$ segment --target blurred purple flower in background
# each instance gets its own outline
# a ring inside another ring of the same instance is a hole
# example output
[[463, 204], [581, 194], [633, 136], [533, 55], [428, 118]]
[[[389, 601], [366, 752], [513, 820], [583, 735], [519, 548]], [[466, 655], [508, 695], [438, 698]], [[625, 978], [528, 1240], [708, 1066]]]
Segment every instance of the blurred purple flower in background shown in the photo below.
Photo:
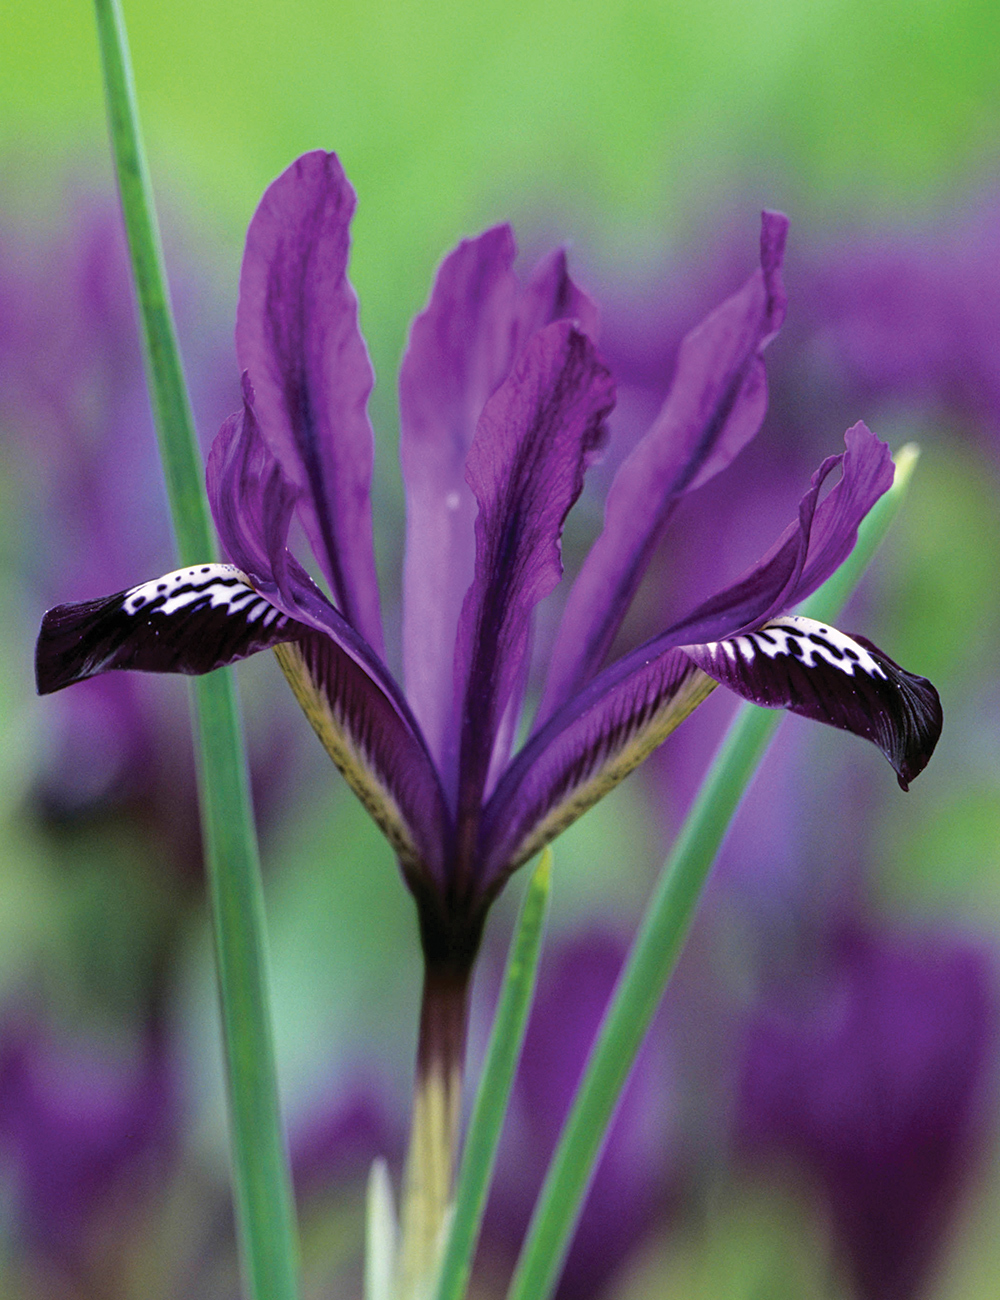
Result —
[[[535, 1200], [626, 952], [624, 943], [605, 932], [589, 928], [556, 942], [544, 959], [507, 1121], [499, 1168], [485, 1220], [479, 1261], [484, 1280], [508, 1277], [520, 1247]], [[560, 1300], [586, 1300], [603, 1295], [617, 1270], [643, 1243], [655, 1226], [662, 1227], [682, 1190], [675, 1080], [670, 1070], [661, 1016], [643, 1046], [611, 1127], [556, 1294]]]
[[983, 947], [938, 934], [910, 935], [853, 921], [832, 926], [811, 967], [785, 973], [783, 984], [748, 1017], [734, 1122], [737, 1147], [745, 1160], [776, 1160], [814, 1180], [828, 1207], [835, 1238], [861, 1300], [911, 1300], [925, 1289], [947, 1230], [973, 1174], [982, 1170], [995, 1131], [997, 1016], [994, 961]]
[[78, 1287], [84, 1295], [114, 1273], [113, 1244], [127, 1235], [168, 1183], [179, 1146], [181, 1107], [178, 1075], [160, 1032], [150, 1031], [132, 1052], [99, 1043], [95, 1038], [58, 1036], [25, 1011], [8, 1011], [0, 1022], [0, 1153], [14, 1213], [16, 1251], [62, 1274], [66, 1286]]

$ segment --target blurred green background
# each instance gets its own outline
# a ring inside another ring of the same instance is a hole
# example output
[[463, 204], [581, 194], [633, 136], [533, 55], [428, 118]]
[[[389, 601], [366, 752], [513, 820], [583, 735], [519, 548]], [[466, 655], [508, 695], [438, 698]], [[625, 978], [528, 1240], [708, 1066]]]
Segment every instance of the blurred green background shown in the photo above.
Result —
[[[337, 150], [360, 195], [353, 270], [375, 359], [396, 363], [406, 321], [423, 301], [436, 260], [458, 237], [504, 217], [520, 225], [554, 221], [560, 236], [627, 263], [650, 258], [679, 229], [697, 230], [707, 207], [726, 195], [788, 209], [797, 220], [912, 209], [943, 200], [994, 163], [1000, 100], [994, 45], [1000, 20], [989, 2], [930, 0], [869, 6], [858, 1], [729, 3], [506, 4], [330, 3], [297, 0], [257, 9], [217, 0], [204, 5], [181, 0], [171, 5], [126, 4], [139, 99], [154, 178], [161, 189], [200, 207], [199, 217], [231, 243], [234, 269], [240, 240], [263, 187], [298, 153], [319, 147]], [[102, 166], [104, 115], [91, 12], [82, 0], [57, 0], [43, 7], [17, 3], [8, 12], [0, 103], [0, 130], [9, 188], [41, 214], [60, 166], [68, 162]]]
[[[231, 320], [243, 233], [265, 185], [303, 150], [336, 149], [359, 195], [351, 273], [378, 376], [372, 414], [380, 440], [376, 505], [380, 570], [391, 591], [401, 534], [395, 451], [395, 373], [409, 320], [425, 300], [437, 261], [462, 236], [509, 218], [532, 248], [566, 239], [593, 280], [633, 287], [668, 258], [705, 260], [704, 229], [738, 212], [751, 247], [760, 206], [782, 207], [792, 218], [790, 266], [797, 244], [841, 228], [919, 224], [998, 180], [1000, 8], [971, 0], [665, 3], [328, 3], [294, 0], [259, 9], [228, 0], [124, 5], [151, 168], [175, 247], [212, 251], [204, 271], [221, 319]], [[402, 1106], [414, 1043], [418, 959], [410, 906], [385, 844], [311, 750], [266, 840], [278, 1042], [286, 1100], [298, 1114], [367, 1052]], [[18, 988], [38, 968], [71, 1019], [83, 1000], [71, 990], [108, 936], [127, 968], [129, 928], [161, 898], [163, 882], [141, 880], [124, 896], [114, 852], [98, 841], [92, 867], [62, 876], [57, 846], [23, 816], [22, 798], [45, 746], [46, 706], [31, 697], [29, 611], [11, 558], [1, 583], [18, 614], [0, 627], [6, 662], [0, 673], [4, 901], [0, 917], [0, 992]], [[912, 504], [879, 578], [878, 633], [890, 626], [895, 654], [962, 693], [955, 714], [968, 719], [995, 663], [997, 490], [978, 451], [946, 445], [921, 468]], [[38, 232], [71, 228], [73, 187], [112, 192], [92, 11], [80, 0], [8, 8], [0, 64], [0, 201], [11, 223]], [[979, 768], [964, 748], [949, 771], [946, 751], [883, 827], [875, 892], [889, 916], [960, 919], [994, 935], [1000, 918], [995, 692], [982, 703]], [[689, 1234], [650, 1252], [624, 1295], [780, 1295], [760, 1281], [758, 1262], [795, 1247], [789, 1294], [813, 1294], [811, 1251], [798, 1206], [757, 1191], [742, 1197], [728, 1189], [706, 1234]], [[662, 829], [649, 823], [639, 782], [627, 784], [559, 843], [555, 932], [591, 918], [627, 935], [664, 850]], [[172, 1016], [188, 1046], [199, 1152], [217, 1175], [225, 1162], [207, 931], [197, 906], [182, 925]], [[964, 1298], [995, 1294], [1000, 1272], [992, 1227], [999, 1202], [995, 1177], [984, 1183], [965, 1218], [939, 1294]], [[23, 517], [7, 468], [0, 483], [4, 556], [15, 557], [41, 521]], [[319, 1253], [351, 1252], [358, 1203], [350, 1197], [315, 1228]], [[277, 670], [257, 664], [242, 675], [253, 727], [257, 692], [269, 701]], [[505, 900], [492, 927], [502, 947], [514, 899]], [[105, 956], [87, 978], [100, 983], [115, 963]], [[184, 1236], [181, 1209], [163, 1240]], [[645, 828], [623, 843], [621, 824]]]

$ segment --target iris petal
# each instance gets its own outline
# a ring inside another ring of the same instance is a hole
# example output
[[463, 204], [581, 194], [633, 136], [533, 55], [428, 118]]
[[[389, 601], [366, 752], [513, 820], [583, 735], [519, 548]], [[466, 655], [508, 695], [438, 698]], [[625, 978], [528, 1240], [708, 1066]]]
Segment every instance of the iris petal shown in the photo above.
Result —
[[512, 268], [516, 249], [512, 229], [504, 224], [462, 243], [440, 265], [427, 308], [414, 320], [400, 373], [400, 456], [407, 501], [403, 649], [407, 694], [439, 762], [445, 756], [453, 710], [455, 633], [463, 600], [474, 574], [476, 500], [465, 478], [465, 464], [482, 408], [510, 369], [513, 336], [513, 316], [518, 286]]
[[454, 735], [454, 646], [463, 599], [474, 577], [476, 498], [465, 476], [466, 462], [482, 410], [536, 331], [558, 319], [578, 319], [586, 332], [596, 328], [597, 308], [570, 278], [562, 250], [541, 261], [523, 289], [512, 269], [516, 247], [511, 227], [502, 224], [460, 244], [441, 264], [426, 309], [414, 320], [400, 374], [400, 454], [407, 499], [403, 650], [407, 695], [423, 728], [432, 753], [445, 770], [455, 770], [458, 740]]
[[682, 496], [722, 471], [759, 429], [768, 403], [762, 351], [782, 325], [787, 302], [780, 274], [788, 223], [782, 214], [765, 212], [762, 219], [761, 266], [739, 292], [718, 307], [683, 339], [671, 390], [654, 424], [620, 467], [607, 498], [604, 526], [570, 592], [554, 650], [539, 720], [543, 721], [600, 667], [673, 511]]
[[673, 649], [652, 660], [636, 651], [600, 674], [593, 682], [556, 713], [514, 758], [490, 799], [482, 824], [483, 887], [492, 895], [514, 869], [536, 853], [628, 775], [715, 689], [715, 681], [699, 670], [683, 652]]
[[865, 638], [848, 636], [833, 627], [797, 615], [772, 620], [761, 628], [718, 642], [683, 648], [705, 673], [745, 698], [761, 706], [783, 708], [871, 740], [892, 764], [904, 791], [930, 760], [942, 728], [942, 709], [937, 692], [927, 679], [908, 673]]
[[373, 550], [370, 490], [375, 441], [365, 408], [374, 377], [358, 324], [356, 296], [347, 278], [350, 222], [357, 199], [335, 155], [316, 151], [300, 158], [268, 187], [251, 222], [242, 266], [236, 332], [238, 358], [256, 390], [256, 409], [263, 436], [298, 495], [298, 508], [306, 533], [338, 608], [378, 652], [382, 649], [382, 633]]
[[604, 440], [604, 420], [614, 401], [614, 384], [587, 337], [573, 326], [561, 321], [536, 332], [509, 377], [485, 407], [468, 460], [467, 474], [478, 501], [475, 579], [464, 600], [455, 653], [457, 695], [463, 700], [460, 725], [463, 798], [470, 806], [481, 798], [501, 719], [520, 675], [535, 604], [552, 590], [561, 575], [560, 536], [566, 515], [582, 489], [585, 470]]
[[294, 638], [308, 630], [271, 604], [249, 585], [246, 575], [232, 565], [210, 564], [176, 571], [99, 600], [59, 606], [45, 613], [36, 648], [36, 679], [38, 692], [43, 695], [110, 670], [119, 669], [199, 675]]

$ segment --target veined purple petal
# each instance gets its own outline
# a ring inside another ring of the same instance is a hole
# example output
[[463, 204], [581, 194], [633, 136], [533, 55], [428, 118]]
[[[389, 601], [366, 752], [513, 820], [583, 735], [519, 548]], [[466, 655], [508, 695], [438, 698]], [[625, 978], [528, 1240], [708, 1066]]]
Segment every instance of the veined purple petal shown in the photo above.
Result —
[[441, 263], [427, 308], [414, 320], [400, 375], [400, 455], [407, 496], [407, 536], [404, 572], [404, 664], [408, 697], [428, 739], [429, 747], [445, 769], [455, 767], [458, 743], [453, 738], [454, 646], [462, 602], [474, 576], [476, 501], [464, 469], [482, 410], [534, 333], [557, 319], [578, 319], [587, 333], [596, 330], [597, 308], [570, 278], [562, 249], [540, 262], [523, 291], [512, 269], [516, 248], [511, 228], [503, 224], [463, 242]]
[[571, 590], [553, 652], [539, 723], [600, 667], [676, 504], [686, 492], [700, 486], [726, 467], [759, 429], [767, 407], [767, 385], [762, 353], [783, 322], [787, 300], [780, 275], [788, 223], [782, 214], [765, 212], [761, 221], [761, 267], [738, 292], [719, 307], [683, 339], [671, 390], [654, 424], [620, 467], [607, 498], [604, 529], [592, 548]]
[[259, 595], [239, 570], [232, 565], [210, 564], [179, 570], [102, 599], [57, 607], [45, 613], [36, 648], [36, 679], [39, 695], [54, 692], [74, 683], [114, 669], [199, 675], [294, 638], [309, 631]]
[[404, 574], [403, 651], [407, 695], [426, 734], [431, 752], [441, 759], [452, 720], [455, 634], [463, 598], [474, 576], [476, 500], [464, 474], [466, 461], [483, 406], [509, 371], [514, 341], [513, 321], [518, 285], [512, 269], [516, 248], [511, 227], [503, 225], [463, 242], [441, 263], [427, 308], [414, 320], [400, 374], [400, 455], [408, 505]]
[[277, 653], [278, 660], [312, 726], [343, 775], [392, 843], [414, 890], [418, 885], [420, 863], [440, 872], [449, 824], [441, 786], [418, 725], [395, 679], [358, 631], [331, 604], [287, 549], [286, 541], [295, 492], [263, 440], [254, 412], [254, 392], [245, 378], [243, 411], [226, 422], [212, 447], [207, 474], [209, 495], [219, 532], [229, 554], [251, 567], [256, 588], [296, 623], [297, 635]]
[[942, 730], [942, 708], [936, 690], [927, 679], [908, 673], [865, 638], [848, 636], [832, 627], [803, 617], [792, 616], [775, 619], [760, 628], [723, 641], [683, 648], [702, 670], [743, 697], [761, 706], [783, 708], [872, 740], [891, 762], [903, 790], [927, 765]]
[[390, 843], [413, 893], [421, 900], [430, 886], [437, 897], [444, 887], [444, 857], [451, 838], [451, 821], [441, 786], [419, 730], [394, 682], [377, 664], [354, 657], [329, 638], [314, 634], [276, 648], [275, 654], [304, 712], [336, 766]]
[[480, 836], [481, 888], [492, 898], [511, 872], [541, 849], [628, 775], [711, 693], [716, 684], [680, 650], [669, 649], [653, 659], [639, 650], [602, 672], [569, 703], [556, 712], [515, 757], [499, 781], [484, 814]]
[[[767, 554], [731, 586], [709, 599], [649, 644], [655, 653], [669, 645], [701, 643], [729, 638], [755, 627], [789, 608], [816, 590], [848, 556], [856, 543], [858, 526], [875, 502], [892, 485], [894, 468], [888, 446], [875, 437], [861, 421], [845, 433], [846, 452], [826, 459], [813, 476], [811, 488], [800, 501], [798, 521], [791, 523]], [[816, 505], [824, 482], [838, 466], [843, 475], [825, 499]]]
[[242, 266], [236, 333], [238, 357], [256, 392], [256, 409], [263, 437], [299, 496], [297, 506], [309, 539], [341, 613], [381, 653], [382, 635], [372, 537], [370, 490], [375, 444], [366, 408], [374, 377], [357, 321], [357, 301], [346, 274], [349, 251], [349, 224], [357, 201], [335, 155], [316, 152], [302, 156], [267, 189], [251, 222]]
[[535, 333], [510, 375], [484, 409], [468, 459], [467, 475], [478, 502], [475, 579], [464, 600], [456, 646], [456, 698], [461, 699], [461, 806], [479, 806], [497, 731], [526, 653], [532, 609], [555, 586], [561, 576], [560, 537], [566, 515], [582, 489], [586, 467], [602, 443], [605, 418], [614, 404], [613, 382], [589, 339], [571, 324], [561, 321]]

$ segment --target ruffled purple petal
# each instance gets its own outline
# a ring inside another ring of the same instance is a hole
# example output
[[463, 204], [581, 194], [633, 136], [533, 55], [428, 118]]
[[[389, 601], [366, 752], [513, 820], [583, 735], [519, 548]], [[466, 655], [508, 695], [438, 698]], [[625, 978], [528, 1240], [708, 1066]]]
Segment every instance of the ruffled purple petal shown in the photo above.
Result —
[[539, 722], [544, 720], [600, 667], [676, 504], [686, 492], [701, 485], [727, 466], [759, 429], [767, 407], [767, 387], [762, 352], [783, 324], [786, 305], [781, 269], [788, 223], [782, 214], [765, 212], [761, 221], [761, 267], [736, 294], [715, 310], [682, 340], [671, 390], [654, 424], [620, 467], [607, 498], [604, 530], [592, 548], [571, 591], [554, 649]]
[[716, 685], [680, 650], [670, 649], [653, 660], [639, 650], [605, 670], [546, 723], [516, 756], [496, 786], [483, 817], [480, 840], [482, 868], [480, 887], [492, 898], [511, 872], [541, 849], [628, 775], [709, 695]]
[[566, 515], [582, 489], [586, 467], [602, 444], [605, 418], [614, 404], [613, 383], [589, 339], [574, 326], [562, 321], [535, 333], [509, 377], [485, 407], [468, 460], [467, 475], [477, 500], [475, 579], [464, 600], [456, 646], [456, 696], [461, 699], [461, 806], [478, 809], [499, 724], [521, 670], [534, 605], [554, 588], [561, 575], [560, 536]]
[[39, 694], [46, 694], [113, 669], [200, 675], [299, 636], [309, 631], [259, 595], [239, 570], [232, 565], [210, 564], [179, 570], [102, 599], [56, 607], [44, 615], [36, 647], [36, 681]]
[[335, 155], [316, 152], [302, 156], [268, 188], [251, 222], [242, 266], [236, 333], [238, 358], [256, 390], [256, 408], [263, 437], [299, 496], [297, 505], [307, 534], [339, 609], [377, 651], [382, 651], [382, 631], [374, 559], [370, 497], [375, 442], [365, 408], [374, 378], [357, 319], [357, 301], [346, 274], [349, 251], [349, 226], [356, 198]]
[[[856, 543], [858, 526], [876, 501], [892, 485], [894, 469], [888, 446], [875, 437], [861, 421], [845, 433], [846, 452], [826, 459], [814, 475], [811, 486], [800, 503], [798, 520], [789, 526], [768, 553], [736, 582], [695, 609], [649, 644], [655, 653], [669, 645], [723, 640], [755, 627], [799, 602], [818, 588], [848, 556]], [[843, 475], [824, 500], [816, 504], [826, 480], [839, 467]]]
[[683, 648], [704, 672], [756, 705], [786, 709], [861, 736], [877, 745], [895, 769], [902, 790], [926, 767], [942, 730], [942, 710], [938, 693], [927, 679], [908, 673], [865, 638], [848, 636], [834, 628], [803, 617], [790, 616], [775, 620], [758, 629], [723, 641]]
[[462, 243], [441, 263], [427, 308], [414, 320], [400, 375], [400, 453], [407, 498], [407, 538], [404, 571], [404, 666], [408, 696], [435, 755], [444, 767], [454, 767], [458, 749], [453, 737], [454, 646], [462, 602], [474, 576], [476, 501], [464, 470], [482, 410], [535, 332], [557, 319], [578, 319], [587, 333], [596, 330], [597, 308], [571, 280], [561, 249], [541, 262], [522, 291], [512, 269], [516, 248], [512, 230], [504, 224]]

